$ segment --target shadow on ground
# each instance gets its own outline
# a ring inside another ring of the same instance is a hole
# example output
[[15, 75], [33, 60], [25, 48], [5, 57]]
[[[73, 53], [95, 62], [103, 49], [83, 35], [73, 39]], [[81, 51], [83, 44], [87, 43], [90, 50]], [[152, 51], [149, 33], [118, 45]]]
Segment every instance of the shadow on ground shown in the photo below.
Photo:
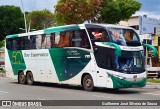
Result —
[[[34, 85], [30, 86], [33, 87], [35, 86], [40, 87], [55, 88], [65, 89], [74, 90], [79, 90], [86, 91], [80, 86], [76, 86], [65, 84], [50, 83], [45, 83], [35, 82]], [[133, 94], [138, 93], [136, 94], [141, 93], [141, 90], [136, 90], [132, 88], [126, 89], [128, 88], [122, 89], [117, 90], [115, 89], [101, 88], [94, 88], [94, 90], [92, 92], [108, 93], [113, 94]], [[16, 84], [23, 85], [18, 83], [18, 82], [11, 82], [9, 83]], [[28, 84], [23, 84], [26, 85]], [[140, 89], [139, 87], [138, 89]]]

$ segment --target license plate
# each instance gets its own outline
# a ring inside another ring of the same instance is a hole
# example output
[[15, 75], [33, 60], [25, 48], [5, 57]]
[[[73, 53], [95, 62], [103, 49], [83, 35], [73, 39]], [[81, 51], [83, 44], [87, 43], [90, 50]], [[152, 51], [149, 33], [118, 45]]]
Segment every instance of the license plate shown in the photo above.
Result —
[[132, 88], [138, 88], [140, 86], [136, 85], [132, 85]]

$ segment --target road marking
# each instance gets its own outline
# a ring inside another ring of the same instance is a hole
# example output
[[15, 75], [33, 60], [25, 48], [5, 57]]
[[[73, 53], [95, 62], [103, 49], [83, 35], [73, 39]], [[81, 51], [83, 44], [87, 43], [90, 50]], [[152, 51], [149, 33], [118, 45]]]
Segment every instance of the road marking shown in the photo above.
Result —
[[40, 98], [38, 99], [40, 100], [44, 100], [46, 99]]
[[102, 98], [106, 98], [104, 99], [112, 98], [110, 97], [102, 96], [96, 95], [92, 95], [92, 96]]
[[10, 93], [5, 91], [4, 91], [0, 91], [0, 93]]

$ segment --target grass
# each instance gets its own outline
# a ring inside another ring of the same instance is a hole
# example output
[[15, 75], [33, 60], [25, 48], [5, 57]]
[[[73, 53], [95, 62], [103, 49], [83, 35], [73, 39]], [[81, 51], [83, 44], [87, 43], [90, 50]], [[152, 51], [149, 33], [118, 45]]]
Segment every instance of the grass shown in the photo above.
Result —
[[160, 79], [147, 79], [147, 82], [158, 83], [160, 83]]
[[3, 70], [0, 70], [0, 73], [5, 73], [7, 71]]

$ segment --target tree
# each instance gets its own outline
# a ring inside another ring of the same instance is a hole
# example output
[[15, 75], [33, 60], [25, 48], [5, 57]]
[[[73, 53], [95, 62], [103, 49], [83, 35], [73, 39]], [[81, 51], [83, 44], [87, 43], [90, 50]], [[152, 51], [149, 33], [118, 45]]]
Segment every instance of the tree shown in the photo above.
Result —
[[74, 24], [82, 23], [86, 20], [88, 20], [95, 16], [97, 13], [101, 8], [101, 4], [103, 0], [59, 0], [56, 6], [55, 7], [55, 19], [56, 25]]
[[28, 14], [27, 19], [28, 23], [29, 23], [31, 19], [31, 28], [34, 29], [38, 29], [36, 30], [43, 29], [49, 27], [54, 26], [54, 22], [53, 18], [54, 20], [54, 15], [48, 10], [44, 10], [40, 11], [33, 11]]
[[0, 6], [0, 41], [1, 41], [8, 35], [12, 34], [16, 34], [20, 32], [19, 28], [21, 27], [22, 29], [24, 26], [24, 24], [23, 15], [19, 7], [13, 6]]
[[104, 0], [102, 8], [103, 8], [100, 13], [101, 17], [100, 18], [101, 20], [100, 21], [104, 23], [117, 23], [121, 20], [128, 20], [130, 17], [131, 16], [137, 11], [141, 8], [141, 3], [140, 3], [136, 0]]
[[105, 0], [103, 3], [103, 7], [102, 5], [103, 8], [100, 12], [100, 18], [98, 19], [99, 21], [97, 22], [110, 23], [112, 23], [110, 24], [118, 22], [120, 19], [121, 14], [120, 16], [120, 10], [117, 2], [113, 0]]
[[[129, 17], [141, 8], [141, 3], [140, 3], [136, 0], [59, 0], [56, 6], [55, 7], [55, 21], [57, 25], [74, 24], [82, 23], [87, 20], [91, 20], [95, 22], [108, 23], [116, 23], [120, 21], [120, 20], [124, 20], [129, 19]], [[96, 17], [97, 21], [94, 20]], [[98, 18], [97, 16], [98, 14]]]
[[3, 40], [1, 41], [0, 42], [0, 48], [3, 47], [4, 47], [5, 43], [5, 41]]

